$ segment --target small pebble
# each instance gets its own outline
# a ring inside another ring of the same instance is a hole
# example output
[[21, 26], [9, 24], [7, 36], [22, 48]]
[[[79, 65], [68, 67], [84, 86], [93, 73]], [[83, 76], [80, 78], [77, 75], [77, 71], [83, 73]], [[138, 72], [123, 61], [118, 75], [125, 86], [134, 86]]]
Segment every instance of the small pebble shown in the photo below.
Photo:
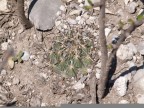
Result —
[[5, 42], [1, 44], [1, 49], [3, 50], [7, 50], [8, 44], [8, 42]]
[[3, 69], [1, 72], [1, 75], [6, 75], [7, 74], [6, 70]]
[[75, 90], [79, 90], [84, 88], [85, 86], [85, 84], [83, 83], [80, 82], [82, 81], [78, 81], [73, 87]]
[[121, 104], [129, 104], [129, 101], [125, 100], [122, 100], [118, 103]]
[[46, 103], [41, 103], [41, 107], [47, 106]]
[[96, 69], [96, 78], [99, 79], [100, 79], [100, 74], [101, 70], [100, 69]]
[[60, 10], [65, 12], [66, 10], [65, 6], [61, 5], [60, 8]]
[[105, 35], [106, 37], [110, 34], [111, 30], [110, 28], [105, 28]]
[[17, 78], [13, 78], [13, 84], [16, 85], [20, 83], [20, 80]]
[[74, 25], [77, 24], [76, 20], [69, 18], [68, 17], [67, 21], [70, 25]]
[[24, 51], [24, 53], [22, 57], [20, 58], [25, 61], [29, 60], [30, 54], [26, 51]]

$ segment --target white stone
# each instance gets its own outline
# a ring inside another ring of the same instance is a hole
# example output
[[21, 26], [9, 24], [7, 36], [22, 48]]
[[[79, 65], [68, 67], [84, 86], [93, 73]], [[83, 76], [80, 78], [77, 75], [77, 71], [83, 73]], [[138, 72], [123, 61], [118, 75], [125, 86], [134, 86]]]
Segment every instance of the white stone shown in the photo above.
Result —
[[134, 13], [136, 10], [137, 5], [138, 7], [137, 3], [133, 2], [130, 2], [128, 6], [128, 12], [130, 13]]
[[10, 11], [7, 6], [8, 4], [7, 0], [0, 0], [0, 12], [9, 12]]
[[84, 8], [84, 3], [83, 5], [82, 3], [78, 6], [82, 8], [83, 6]]
[[127, 79], [126, 78], [121, 76], [122, 77], [120, 77], [115, 81], [114, 86], [115, 90], [119, 96], [124, 96], [126, 94], [127, 88]]
[[131, 0], [124, 0], [125, 5], [127, 5], [130, 1]]
[[139, 69], [136, 73], [133, 78], [133, 83], [134, 87], [144, 92], [144, 69]]
[[61, 23], [61, 21], [55, 21], [55, 26], [59, 26]]
[[83, 89], [85, 86], [85, 84], [80, 81], [78, 81], [78, 83], [77, 81], [75, 85], [73, 85], [73, 87], [76, 91], [77, 90]]
[[13, 85], [9, 82], [6, 83], [8, 87], [9, 86]]
[[20, 80], [17, 78], [13, 78], [13, 84], [16, 85], [20, 83]]
[[119, 101], [119, 104], [129, 104], [130, 102], [126, 100], [123, 100]]
[[110, 28], [105, 28], [105, 35], [106, 37], [110, 34], [111, 30]]
[[60, 10], [65, 12], [66, 10], [65, 6], [63, 5], [61, 5], [60, 8]]
[[8, 42], [5, 42], [1, 44], [1, 49], [3, 50], [7, 50], [8, 44]]
[[76, 19], [78, 21], [80, 21], [82, 19], [81, 16], [77, 16]]
[[137, 49], [133, 43], [129, 43], [127, 44], [130, 50], [131, 49], [134, 55], [135, 54], [137, 53]]
[[144, 55], [144, 42], [142, 41], [143, 42], [139, 42], [139, 44], [137, 46], [137, 50], [139, 51], [141, 55]]
[[134, 46], [133, 44], [132, 46], [130, 42], [128, 45], [122, 45], [124, 44], [120, 45], [120, 46], [117, 52], [117, 57], [122, 60], [130, 60], [134, 57], [133, 56], [137, 51], [135, 47]]
[[78, 21], [78, 24], [84, 25], [85, 23], [85, 19], [84, 18], [80, 18], [82, 19]]
[[69, 18], [68, 17], [67, 21], [70, 25], [74, 25], [77, 24], [76, 20]]
[[62, 14], [61, 10], [60, 12], [59, 10], [56, 14], [56, 16], [58, 16]]
[[1, 72], [1, 75], [6, 75], [7, 74], [6, 70], [3, 69]]
[[22, 57], [20, 58], [25, 61], [29, 60], [30, 56], [29, 52], [25, 51], [24, 52], [24, 53]]
[[140, 94], [139, 93], [136, 97], [137, 99], [137, 103], [140, 104], [144, 104], [144, 95]]
[[100, 69], [96, 69], [96, 78], [99, 79], [100, 79], [100, 74], [101, 70]]
[[84, 13], [82, 16], [84, 17], [82, 18], [88, 19], [90, 16], [89, 17], [88, 13]]
[[46, 79], [48, 78], [48, 75], [44, 73], [40, 73], [40, 76]]
[[84, 1], [82, 0], [78, 0], [79, 3], [82, 3]]
[[79, 15], [81, 11], [82, 10], [74, 10], [70, 12], [69, 15]]
[[91, 16], [86, 20], [87, 25], [88, 24], [93, 24], [95, 22], [96, 18]]
[[41, 107], [47, 106], [47, 104], [45, 103], [41, 103]]

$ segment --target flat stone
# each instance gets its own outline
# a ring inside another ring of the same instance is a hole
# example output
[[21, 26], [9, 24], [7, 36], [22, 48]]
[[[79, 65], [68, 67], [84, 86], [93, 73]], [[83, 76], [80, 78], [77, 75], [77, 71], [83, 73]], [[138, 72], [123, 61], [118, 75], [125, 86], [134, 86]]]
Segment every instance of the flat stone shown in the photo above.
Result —
[[7, 50], [8, 44], [8, 42], [5, 42], [1, 44], [1, 49], [3, 50]]
[[35, 1], [35, 3], [33, 7], [31, 5], [30, 7], [29, 11], [30, 9], [29, 18], [30, 20], [34, 25], [37, 29], [45, 31], [45, 30], [49, 30], [53, 28], [55, 24], [56, 14], [60, 9], [61, 4], [62, 6], [62, 1], [60, 0], [36, 0], [38, 1], [34, 0], [33, 0], [33, 4]]

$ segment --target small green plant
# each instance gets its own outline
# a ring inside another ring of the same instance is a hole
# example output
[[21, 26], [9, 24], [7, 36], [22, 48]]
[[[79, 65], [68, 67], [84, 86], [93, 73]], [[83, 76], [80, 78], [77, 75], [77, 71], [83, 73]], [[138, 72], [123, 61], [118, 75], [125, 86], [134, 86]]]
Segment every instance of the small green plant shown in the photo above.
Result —
[[89, 5], [85, 6], [84, 5], [84, 9], [88, 11], [88, 10], [93, 9], [93, 4], [91, 0], [87, 0], [87, 1]]
[[144, 19], [144, 11], [142, 12], [137, 16], [137, 20], [140, 21]]
[[20, 64], [23, 60], [20, 58], [22, 57], [24, 53], [21, 51], [17, 54], [17, 55], [12, 58], [12, 59], [15, 63], [17, 60]]
[[69, 32], [60, 36], [55, 37], [55, 38], [51, 47], [50, 50], [48, 58], [49, 58], [49, 63], [53, 71], [66, 75], [71, 76], [76, 76], [77, 72], [83, 69], [84, 75], [86, 72], [84, 70], [85, 70], [89, 67], [92, 66], [93, 61], [91, 57], [91, 54], [93, 46], [91, 39], [87, 38], [84, 39], [83, 36], [79, 35], [78, 36], [76, 31], [69, 31]]

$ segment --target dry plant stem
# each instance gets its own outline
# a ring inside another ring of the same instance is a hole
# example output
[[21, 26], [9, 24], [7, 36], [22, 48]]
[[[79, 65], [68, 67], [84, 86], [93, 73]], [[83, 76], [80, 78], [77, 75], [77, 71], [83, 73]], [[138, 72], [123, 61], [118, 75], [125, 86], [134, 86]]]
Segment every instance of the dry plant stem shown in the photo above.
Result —
[[97, 83], [95, 75], [95, 72], [93, 72], [91, 76], [89, 86], [90, 84], [90, 93], [92, 101], [92, 104], [96, 104], [97, 103], [96, 96], [97, 98], [96, 87]]
[[123, 30], [117, 43], [115, 43], [117, 44], [113, 46], [113, 50], [111, 52], [108, 60], [107, 63], [106, 70], [108, 74], [109, 71], [111, 67], [112, 69], [111, 64], [112, 66], [112, 61], [114, 58], [116, 54], [117, 50], [119, 47], [125, 40], [137, 27], [141, 26], [144, 22], [144, 20], [140, 21], [135, 21], [128, 29], [124, 30]]
[[32, 25], [28, 19], [26, 18], [24, 8], [24, 0], [17, 0], [17, 4], [16, 7], [17, 5], [17, 10], [16, 11], [19, 18], [20, 23], [23, 25], [24, 29], [27, 29], [32, 27]]
[[101, 74], [100, 81], [98, 87], [98, 95], [99, 99], [103, 98], [104, 96], [105, 91], [108, 77], [108, 74], [106, 70], [106, 65], [108, 57], [107, 45], [105, 34], [105, 4], [106, 0], [101, 0], [101, 4], [103, 5], [100, 6], [99, 21], [99, 39], [100, 43], [101, 47], [100, 45], [101, 57]]

